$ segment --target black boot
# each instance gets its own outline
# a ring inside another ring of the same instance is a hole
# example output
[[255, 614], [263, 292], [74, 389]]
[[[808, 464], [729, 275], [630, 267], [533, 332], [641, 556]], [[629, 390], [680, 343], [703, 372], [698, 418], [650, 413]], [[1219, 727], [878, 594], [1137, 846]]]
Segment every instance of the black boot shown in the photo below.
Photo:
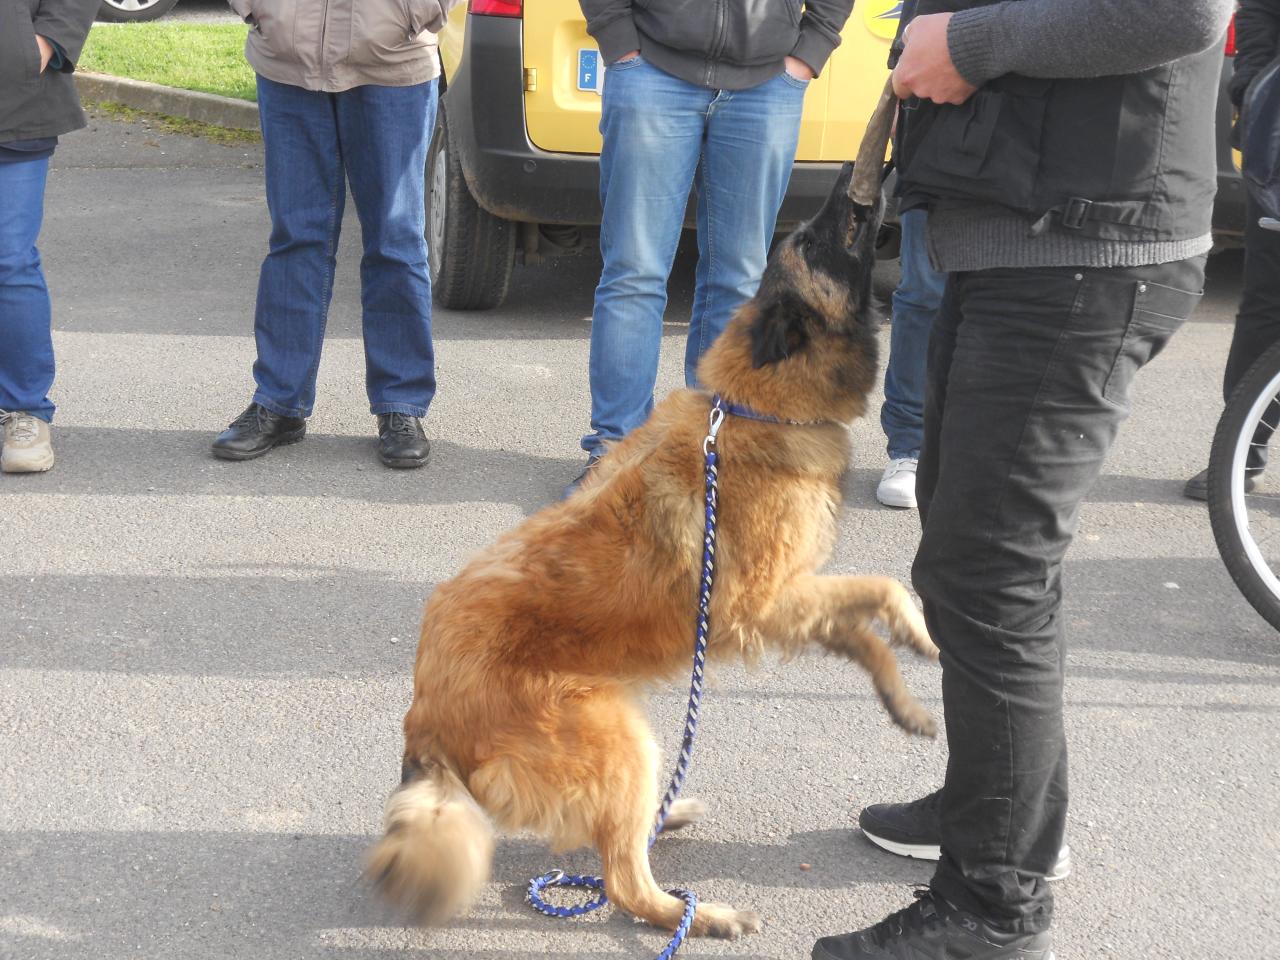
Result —
[[252, 404], [238, 417], [212, 442], [212, 452], [217, 457], [230, 460], [248, 460], [261, 456], [276, 446], [288, 444], [302, 440], [306, 431], [306, 418], [279, 416], [257, 403]]
[[916, 892], [917, 902], [870, 927], [853, 933], [819, 939], [812, 949], [813, 960], [993, 960], [1053, 960], [1052, 938], [1048, 931], [1036, 933], [1011, 933], [994, 928], [975, 917], [958, 910], [928, 890]]
[[395, 412], [378, 415], [379, 459], [384, 465], [394, 468], [417, 468], [426, 464], [429, 455], [430, 445], [419, 418], [405, 414]]

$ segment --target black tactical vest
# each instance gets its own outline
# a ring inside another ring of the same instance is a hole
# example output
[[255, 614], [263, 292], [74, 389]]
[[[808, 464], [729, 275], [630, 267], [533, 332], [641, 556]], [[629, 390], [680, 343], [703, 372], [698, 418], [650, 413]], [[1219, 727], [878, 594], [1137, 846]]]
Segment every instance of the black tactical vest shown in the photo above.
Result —
[[[909, 205], [942, 199], [996, 203], [1032, 217], [1036, 234], [1052, 223], [1090, 238], [1130, 242], [1154, 242], [1192, 239], [1210, 233], [1216, 181], [1215, 114], [1222, 53], [1215, 49], [1137, 74], [1085, 79], [1046, 80], [1011, 74], [992, 80], [961, 106], [920, 102], [906, 111], [897, 159], [903, 195]], [[999, 0], [919, 0], [916, 15], [955, 11], [993, 4]]]

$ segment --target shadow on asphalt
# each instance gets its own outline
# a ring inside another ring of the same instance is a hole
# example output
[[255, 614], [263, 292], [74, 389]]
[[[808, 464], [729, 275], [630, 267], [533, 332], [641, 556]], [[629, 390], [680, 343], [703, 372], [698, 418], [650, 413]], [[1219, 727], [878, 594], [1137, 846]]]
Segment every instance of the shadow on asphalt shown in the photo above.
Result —
[[[303, 442], [276, 449], [261, 459], [244, 462], [228, 462], [212, 457], [208, 447], [216, 432], [100, 428], [58, 427], [58, 469], [43, 480], [40, 493], [63, 495], [168, 496], [263, 496], [330, 497], [376, 503], [447, 505], [480, 501], [512, 504], [528, 515], [557, 500], [563, 486], [579, 469], [580, 461], [465, 446], [433, 439], [429, 463], [421, 470], [388, 470], [376, 460], [376, 438], [309, 433]], [[148, 463], [145, 479], [139, 480], [137, 463]]]
[[[540, 844], [525, 840], [503, 840], [493, 862], [500, 906], [487, 897], [470, 913], [439, 931], [410, 928], [373, 897], [358, 872], [373, 836], [243, 832], [14, 832], [6, 835], [7, 855], [0, 864], [0, 889], [4, 889], [5, 934], [18, 933], [24, 960], [96, 960], [141, 950], [148, 956], [262, 956], [368, 956], [458, 950], [470, 931], [484, 938], [484, 949], [464, 950], [467, 956], [521, 960], [545, 956], [575, 932], [615, 941], [610, 950], [554, 951], [558, 956], [583, 958], [654, 955], [666, 937], [610, 907], [588, 918], [564, 921], [538, 915], [523, 902], [527, 880], [557, 864], [591, 874], [599, 869], [595, 854], [589, 851], [557, 857]], [[849, 829], [797, 833], [776, 844], [706, 842], [685, 834], [662, 839], [653, 852], [652, 865], [660, 884], [695, 889], [710, 881], [746, 882], [767, 876], [769, 887], [816, 891], [862, 884], [924, 884], [933, 864], [891, 857], [865, 843]], [[737, 901], [735, 907], [760, 911], [767, 926], [784, 918], [771, 915], [769, 902]], [[695, 940], [681, 954], [699, 956]]]
[[[422, 609], [436, 584], [401, 580], [356, 571], [312, 570], [301, 564], [282, 577], [281, 570], [228, 570], [226, 576], [47, 575], [40, 577], [39, 602], [28, 606], [19, 599], [10, 604], [10, 621], [17, 642], [8, 646], [4, 662], [9, 669], [121, 672], [148, 675], [207, 676], [410, 676]], [[1179, 685], [1209, 688], [1270, 685], [1269, 676], [1230, 669], [1235, 664], [1280, 665], [1280, 638], [1242, 599], [1219, 607], [1220, 630], [1196, 630], [1207, 597], [1231, 595], [1226, 573], [1211, 560], [1080, 561], [1068, 569], [1068, 649], [1115, 656], [1152, 654], [1206, 662], [1206, 669], [1177, 665], [1154, 670], [1149, 663], [1071, 663], [1067, 680], [1114, 680], [1131, 685]], [[717, 694], [737, 701], [872, 703], [872, 691], [853, 673], [847, 691], [755, 689], [736, 683]], [[1186, 705], [1187, 710], [1269, 713], [1273, 708], [1221, 699]], [[31, 588], [31, 577], [0, 577], [0, 595], [23, 599]], [[1097, 623], [1106, 623], [1106, 649], [1074, 644], [1074, 638], [1095, 636]], [[1070, 703], [1080, 706], [1109, 705], [1069, 691]], [[352, 622], [351, 597], [360, 597], [360, 622]], [[1172, 577], [1185, 586], [1173, 591], [1165, 586]]]
[[[403, 676], [408, 690], [423, 607], [435, 584], [403, 581], [351, 571], [317, 571], [307, 578], [305, 568], [295, 569], [295, 577], [281, 577], [278, 565], [252, 576], [229, 571], [226, 577], [82, 576], [48, 575], [40, 577], [39, 604], [27, 611], [20, 602], [11, 606], [10, 622], [20, 642], [6, 646], [5, 669], [58, 670], [192, 676]], [[29, 577], [0, 577], [0, 590], [8, 597], [23, 596]], [[352, 597], [359, 597], [359, 622], [352, 620]]]

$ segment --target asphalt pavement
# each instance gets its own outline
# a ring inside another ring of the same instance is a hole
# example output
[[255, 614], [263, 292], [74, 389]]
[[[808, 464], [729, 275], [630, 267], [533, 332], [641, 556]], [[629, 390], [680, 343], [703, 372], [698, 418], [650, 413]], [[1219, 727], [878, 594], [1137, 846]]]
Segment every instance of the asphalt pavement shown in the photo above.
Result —
[[[422, 601], [476, 549], [553, 499], [581, 462], [594, 254], [518, 271], [508, 304], [492, 313], [436, 313], [440, 392], [426, 423], [434, 454], [423, 471], [391, 472], [378, 465], [362, 379], [358, 299], [358, 227], [349, 210], [316, 409], [306, 441], [247, 464], [212, 460], [207, 443], [250, 400], [254, 287], [267, 236], [259, 147], [225, 147], [102, 119], [65, 140], [54, 161], [42, 245], [55, 304], [57, 468], [49, 475], [0, 478], [0, 957], [22, 960], [397, 958], [653, 957], [667, 938], [612, 911], [580, 922], [547, 919], [522, 904], [525, 879], [552, 866], [595, 871], [589, 851], [555, 857], [528, 836], [500, 842], [492, 882], [473, 911], [442, 931], [407, 929], [372, 900], [358, 879], [362, 855], [377, 833], [383, 800], [398, 778], [400, 735]], [[1280, 956], [1280, 639], [1240, 598], [1216, 555], [1204, 506], [1180, 498], [1182, 481], [1203, 466], [1215, 419], [1241, 258], [1216, 257], [1205, 306], [1138, 381], [1134, 413], [1085, 508], [1067, 571], [1072, 877], [1057, 887], [1058, 958], [1262, 958]], [[654, 848], [658, 880], [762, 913], [765, 931], [734, 943], [691, 942], [686, 957], [805, 958], [815, 937], [867, 924], [906, 904], [931, 869], [873, 850], [854, 829], [863, 803], [918, 797], [941, 782], [945, 746], [907, 738], [889, 723], [859, 671], [816, 656], [713, 671], [688, 791], [710, 804], [708, 819]], [[872, 494], [885, 454], [875, 418], [855, 425], [855, 457], [832, 571], [907, 576], [918, 532], [914, 514], [879, 508]], [[660, 392], [678, 384], [692, 265], [680, 259], [665, 333]], [[668, 759], [678, 741], [685, 691], [677, 685], [654, 696], [650, 714]], [[937, 668], [906, 662], [907, 684], [941, 715]]]

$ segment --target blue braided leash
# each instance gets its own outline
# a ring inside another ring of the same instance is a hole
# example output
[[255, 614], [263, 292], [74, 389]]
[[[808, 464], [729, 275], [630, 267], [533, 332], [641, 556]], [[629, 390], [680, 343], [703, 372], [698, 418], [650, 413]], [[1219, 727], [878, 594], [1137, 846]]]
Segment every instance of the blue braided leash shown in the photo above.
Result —
[[[708, 434], [704, 440], [705, 474], [705, 521], [700, 590], [696, 622], [696, 636], [689, 699], [681, 747], [671, 781], [660, 806], [649, 840], [650, 849], [662, 831], [673, 802], [678, 798], [687, 777], [699, 718], [704, 679], [705, 657], [709, 631], [709, 607], [714, 580], [718, 490], [718, 459], [715, 447], [717, 435], [727, 413], [758, 419], [776, 420], [742, 407], [726, 404], [718, 394], [712, 400]], [[530, 880], [526, 899], [536, 909], [550, 916], [565, 918], [582, 916], [608, 904], [603, 878], [596, 876], [568, 875], [559, 869]], [[668, 892], [686, 901], [686, 909], [668, 945], [658, 956], [658, 960], [670, 960], [685, 940], [696, 912], [697, 895], [691, 890], [674, 889]], [[540, 894], [548, 887], [568, 887], [599, 891], [598, 896], [582, 905], [560, 907], [547, 903]]]

